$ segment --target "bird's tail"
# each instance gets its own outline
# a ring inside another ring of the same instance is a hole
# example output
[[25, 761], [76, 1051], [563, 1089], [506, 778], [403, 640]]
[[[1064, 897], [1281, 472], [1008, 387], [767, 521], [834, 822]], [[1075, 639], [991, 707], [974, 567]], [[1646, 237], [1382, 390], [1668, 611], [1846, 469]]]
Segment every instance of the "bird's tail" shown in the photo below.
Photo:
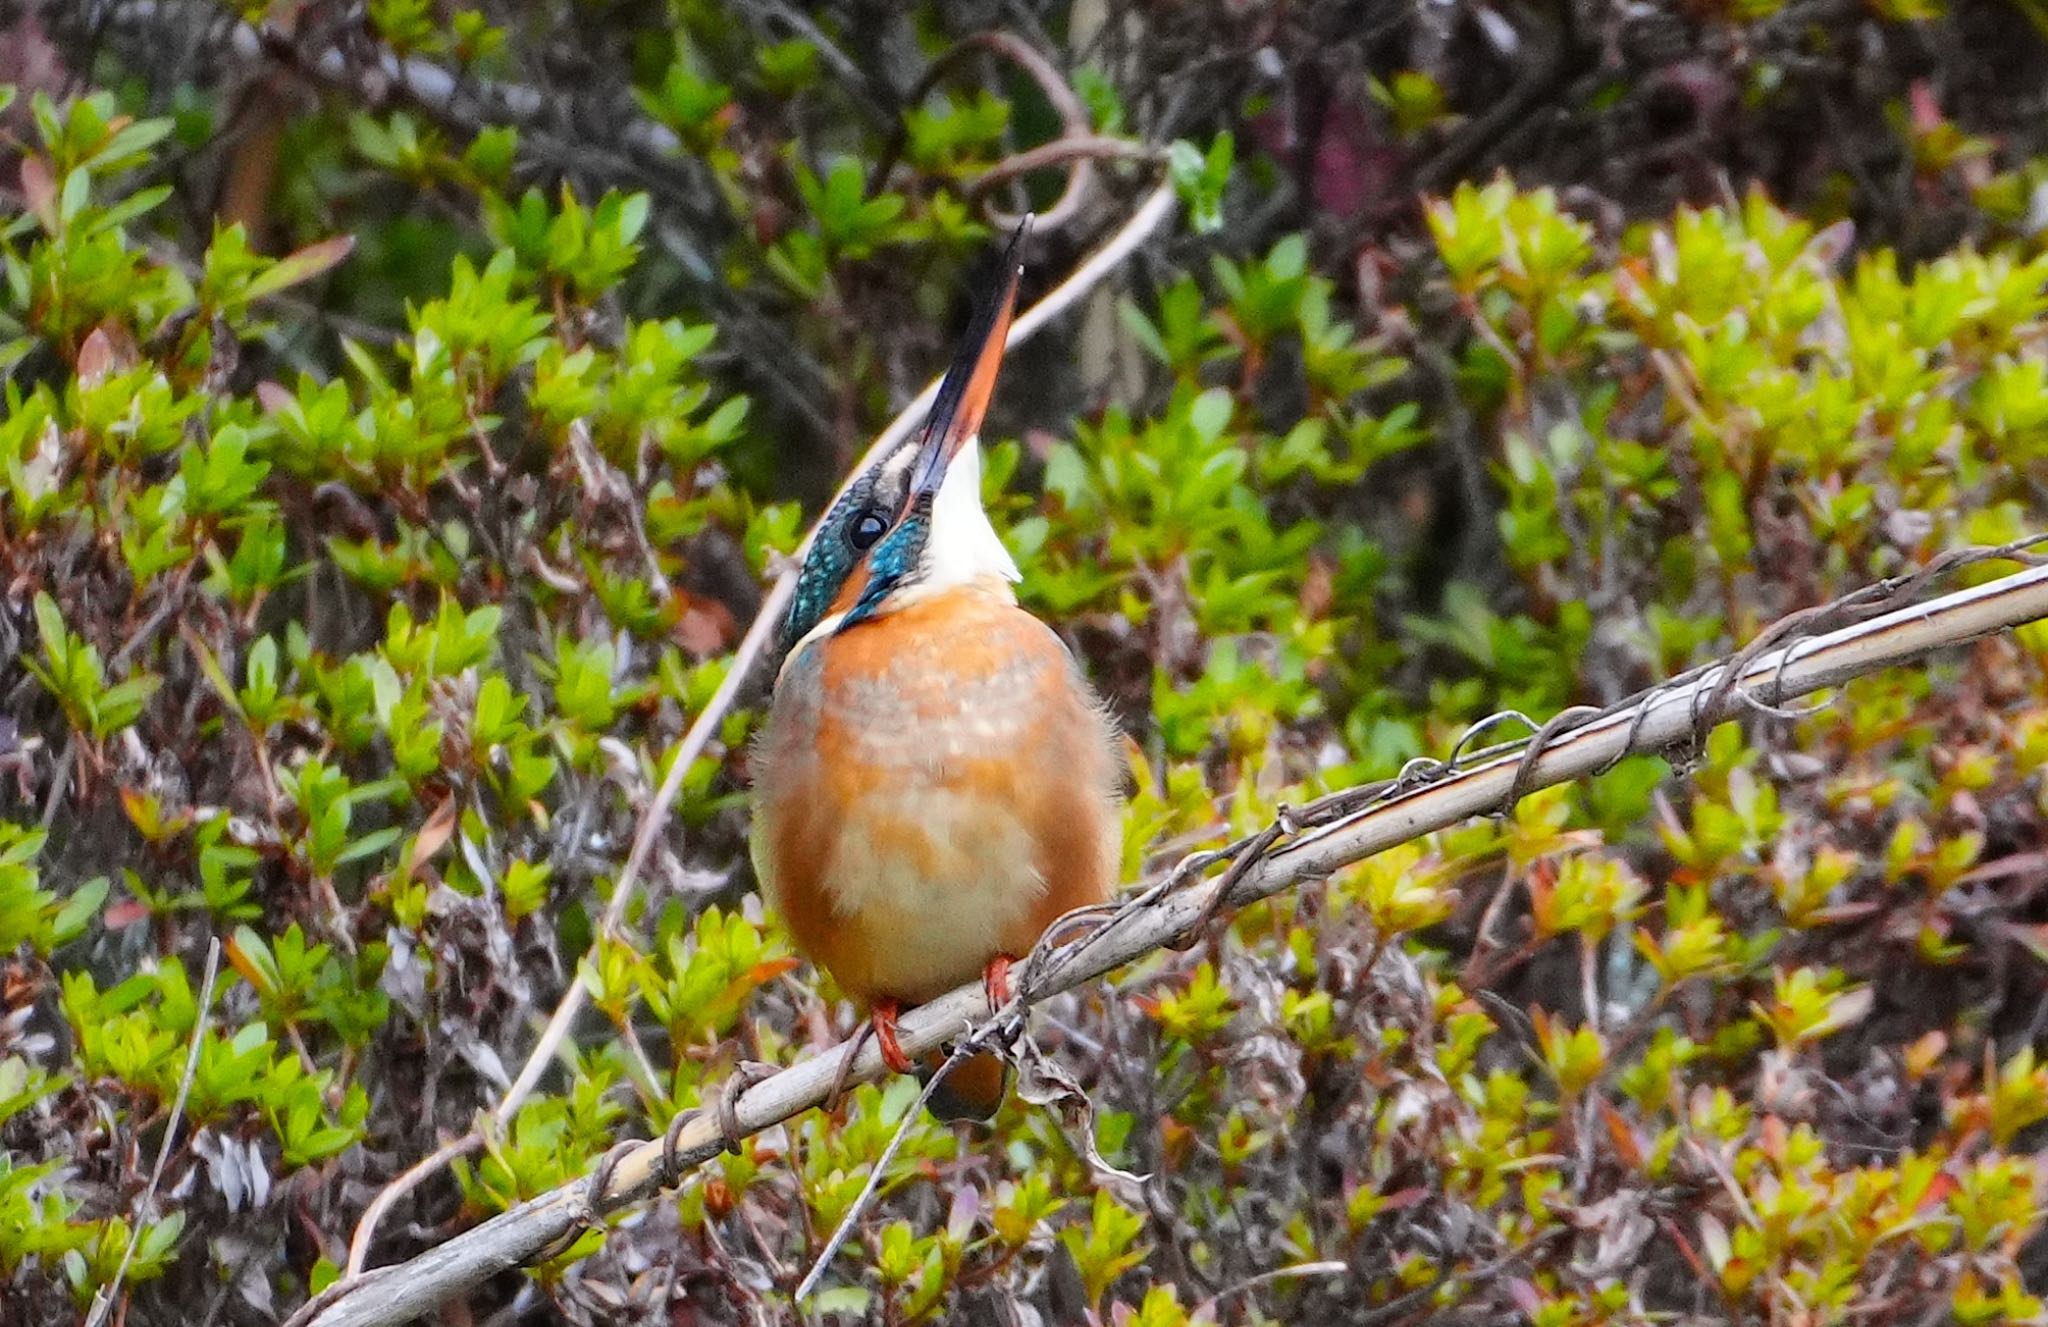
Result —
[[[929, 1098], [928, 1109], [937, 1118], [944, 1121], [966, 1120], [985, 1121], [992, 1119], [1000, 1108], [1008, 1090], [1009, 1068], [1003, 1057], [991, 1052], [981, 1052], [970, 1057], [956, 1067], [942, 1080]], [[942, 1050], [926, 1056], [919, 1066], [919, 1078], [927, 1082], [948, 1056]]]

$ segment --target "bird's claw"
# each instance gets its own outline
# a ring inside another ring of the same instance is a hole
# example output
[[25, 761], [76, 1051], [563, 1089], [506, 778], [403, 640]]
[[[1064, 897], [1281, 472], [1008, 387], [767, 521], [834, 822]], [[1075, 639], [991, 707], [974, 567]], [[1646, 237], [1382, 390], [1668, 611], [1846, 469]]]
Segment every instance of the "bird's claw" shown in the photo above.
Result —
[[1012, 993], [1010, 975], [1014, 960], [1006, 954], [999, 954], [991, 959], [984, 970], [983, 979], [984, 991], [992, 1012], [999, 1010], [1009, 1003]]
[[882, 1060], [892, 1072], [900, 1074], [910, 1072], [914, 1065], [902, 1048], [897, 1033], [899, 1006], [894, 1000], [879, 1002], [874, 1008], [871, 1021]]

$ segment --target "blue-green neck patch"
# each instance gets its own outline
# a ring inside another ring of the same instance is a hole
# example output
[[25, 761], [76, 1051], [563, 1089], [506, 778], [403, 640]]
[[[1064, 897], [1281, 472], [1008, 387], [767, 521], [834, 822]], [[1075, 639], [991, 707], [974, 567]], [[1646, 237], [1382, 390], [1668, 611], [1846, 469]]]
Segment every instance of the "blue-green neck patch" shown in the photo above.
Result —
[[921, 568], [923, 553], [931, 527], [934, 495], [927, 490], [916, 498], [903, 518], [870, 553], [870, 578], [860, 598], [841, 623], [843, 630], [873, 616], [890, 593], [915, 581]]
[[842, 589], [860, 557], [847, 538], [847, 527], [873, 503], [877, 474], [872, 470], [855, 482], [826, 515], [801, 568], [788, 612], [779, 633], [777, 655], [782, 657], [819, 623]]

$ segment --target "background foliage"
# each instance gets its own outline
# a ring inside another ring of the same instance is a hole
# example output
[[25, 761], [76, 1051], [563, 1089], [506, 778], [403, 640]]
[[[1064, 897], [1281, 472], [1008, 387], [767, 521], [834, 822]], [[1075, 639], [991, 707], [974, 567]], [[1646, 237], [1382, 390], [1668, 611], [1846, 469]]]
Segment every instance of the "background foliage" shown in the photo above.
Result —
[[[839, 3], [96, 0], [19, 9], [6, 40], [0, 455], [0, 1319], [72, 1321], [140, 1235], [118, 1306], [126, 1322], [271, 1323], [334, 1278], [370, 1197], [499, 1102], [569, 982], [594, 994], [568, 1052], [483, 1150], [410, 1194], [379, 1228], [374, 1261], [397, 1261], [653, 1130], [746, 1059], [788, 1062], [847, 1033], [851, 1013], [761, 912], [744, 859], [746, 745], [759, 683], [694, 767], [621, 937], [593, 942], [639, 812], [724, 671], [770, 571], [875, 427], [944, 363], [1001, 209], [1048, 208], [1025, 296], [1043, 293], [1167, 170], [1182, 186], [1184, 225], [1011, 365], [993, 426], [989, 488], [1035, 609], [1060, 626], [1135, 743], [1125, 866], [1133, 880], [1319, 791], [1387, 774], [1490, 711], [1605, 703], [1747, 639], [1772, 619], [1956, 547], [2042, 528], [2048, 439], [2046, 11], [2034, 0], [1736, 0], [1691, 4]], [[1041, 1039], [1090, 1090], [1094, 1121], [1013, 1101], [992, 1135], [919, 1124], [809, 1317], [882, 1322], [2042, 1322], [2048, 1116], [2048, 630], [1849, 686], [1816, 714], [1753, 721], [1362, 865], [1040, 1013]], [[462, 1306], [477, 1322], [794, 1321], [789, 1295], [911, 1100], [900, 1082], [752, 1140], [675, 1197]], [[1061, 134], [1093, 142], [1083, 183], [1015, 157]], [[207, 939], [226, 957], [201, 1009]]]

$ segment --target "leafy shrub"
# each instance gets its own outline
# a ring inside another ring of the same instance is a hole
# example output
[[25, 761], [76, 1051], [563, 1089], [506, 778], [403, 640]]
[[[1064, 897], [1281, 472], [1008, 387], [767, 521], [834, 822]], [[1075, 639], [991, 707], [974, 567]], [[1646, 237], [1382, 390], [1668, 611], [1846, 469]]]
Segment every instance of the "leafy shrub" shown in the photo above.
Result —
[[[63, 1321], [117, 1275], [130, 1320], [271, 1321], [335, 1278], [371, 1196], [442, 1142], [477, 1129], [482, 1145], [399, 1201], [373, 1243], [380, 1263], [584, 1173], [611, 1144], [703, 1101], [741, 1059], [790, 1063], [850, 1031], [851, 1015], [752, 894], [742, 843], [757, 680], [697, 756], [620, 928], [603, 923], [639, 820], [809, 511], [873, 425], [943, 362], [961, 289], [991, 235], [985, 203], [1055, 205], [1057, 177], [994, 192], [984, 175], [1068, 114], [1005, 65], [961, 65], [917, 98], [887, 70], [889, 39], [932, 59], [954, 35], [944, 14], [788, 30], [748, 6], [452, 8], [373, 0], [362, 41], [460, 76], [461, 96], [380, 101], [353, 45], [277, 27], [323, 95], [237, 90], [174, 54], [229, 40], [169, 13], [27, 36], [100, 91], [17, 102], [20, 194], [4, 232], [0, 666], [0, 1311]], [[1389, 55], [1334, 6], [1296, 6], [1269, 31], [1218, 5], [1201, 41], [1125, 7], [1097, 33], [1048, 22], [1089, 131], [1162, 143], [1099, 163], [1089, 205], [1031, 260], [1040, 291], [1163, 170], [1182, 187], [1192, 234], [1149, 246], [1117, 300], [1020, 354], [989, 437], [988, 500], [1026, 572], [1021, 596], [1073, 642], [1135, 741], [1125, 867], [1135, 880], [1328, 790], [1387, 775], [1492, 711], [1606, 702], [1729, 649], [1787, 611], [2040, 524], [2048, 265], [2025, 220], [2042, 150], [1970, 90], [1952, 108], [1884, 62], [1839, 96], [1872, 97], [1794, 192], [1761, 165], [1732, 197], [1683, 186], [1699, 163], [1771, 159], [1810, 98], [1801, 35], [1820, 23], [1847, 50], [1932, 30], [1972, 53], [1998, 41], [1932, 7], [1885, 5], [1850, 19], [1791, 4], [1724, 7], [1688, 23], [1686, 59], [1655, 57], [1653, 15], [1622, 23], [1613, 86], [1505, 127], [1489, 113], [1487, 24]], [[2040, 1061], [2048, 634], [2037, 628], [1844, 688], [1814, 713], [1753, 720], [1360, 864], [1039, 1015], [1039, 1037], [1088, 1088], [1091, 1120], [1013, 1100], [988, 1134], [917, 1121], [813, 1307], [840, 1320], [956, 1321], [1026, 1302], [1048, 1320], [1624, 1323], [1699, 1311], [1732, 1321], [2039, 1320], [2048, 1070]], [[790, 1294], [910, 1109], [914, 1084], [892, 1081], [746, 1141], [658, 1207], [475, 1294], [485, 1315], [530, 1288], [569, 1322], [662, 1311], [787, 1318]], [[581, 982], [592, 1011], [517, 1109], [497, 1111], [562, 993]], [[1675, 96], [1694, 130], [1593, 170], [1570, 141], [1623, 129]], [[1585, 53], [1576, 4], [1524, 20], [1529, 61]], [[215, 215], [201, 168], [275, 175], [256, 213]], [[1860, 181], [1876, 159], [1900, 162], [1911, 205]], [[1322, 99], [1289, 147], [1288, 98]]]

